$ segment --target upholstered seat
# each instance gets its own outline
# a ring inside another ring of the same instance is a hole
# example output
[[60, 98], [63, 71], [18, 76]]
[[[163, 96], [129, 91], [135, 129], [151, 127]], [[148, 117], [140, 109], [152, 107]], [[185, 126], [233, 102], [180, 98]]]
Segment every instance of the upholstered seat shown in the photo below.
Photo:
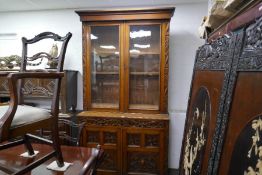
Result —
[[[18, 126], [31, 123], [45, 119], [49, 118], [50, 116], [50, 112], [47, 110], [40, 108], [24, 105], [18, 105], [17, 110], [11, 124], [11, 128], [14, 128]], [[0, 118], [4, 116], [5, 112], [8, 110], [9, 106], [0, 106]]]

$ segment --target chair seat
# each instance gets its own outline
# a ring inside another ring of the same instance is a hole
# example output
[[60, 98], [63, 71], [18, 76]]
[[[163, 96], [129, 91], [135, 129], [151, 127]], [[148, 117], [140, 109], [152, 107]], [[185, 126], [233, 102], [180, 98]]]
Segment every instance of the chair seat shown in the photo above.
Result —
[[[24, 105], [18, 105], [17, 110], [11, 125], [11, 128], [23, 125], [27, 123], [31, 123], [45, 119], [49, 118], [50, 116], [50, 112], [47, 110], [40, 108]], [[10, 107], [7, 105], [5, 106], [0, 106], [0, 119], [1, 119], [8, 109]]]

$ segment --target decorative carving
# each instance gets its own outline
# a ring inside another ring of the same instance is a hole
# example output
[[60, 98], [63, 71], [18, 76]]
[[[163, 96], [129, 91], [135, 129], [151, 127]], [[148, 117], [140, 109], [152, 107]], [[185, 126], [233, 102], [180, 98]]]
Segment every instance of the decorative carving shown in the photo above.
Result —
[[128, 132], [127, 137], [128, 146], [140, 146], [141, 144], [141, 135], [139, 134], [133, 134], [129, 133]]
[[262, 117], [261, 115], [256, 117], [246, 125], [239, 135], [235, 144], [231, 160], [229, 174], [234, 174], [255, 175], [261, 175], [262, 173], [262, 141], [261, 137], [262, 133]]
[[130, 163], [129, 163], [128, 167], [128, 171], [131, 172], [135, 172], [144, 173], [142, 172], [150, 173], [159, 174], [159, 169], [157, 164], [159, 157], [160, 156], [156, 153], [152, 153], [148, 154], [139, 152], [131, 152], [133, 153], [128, 153], [128, 158]]
[[227, 126], [228, 116], [232, 99], [232, 96], [237, 76], [237, 68], [240, 55], [241, 51], [241, 47], [243, 43], [243, 31], [239, 31], [239, 33], [234, 35], [233, 34], [232, 43], [230, 46], [230, 54], [229, 52], [231, 62], [229, 64], [231, 65], [230, 68], [226, 69], [225, 74], [222, 90], [219, 103], [219, 108], [217, 116], [217, 120], [216, 124], [215, 133], [213, 137], [211, 153], [210, 159], [209, 157], [208, 173], [211, 174], [217, 173], [220, 158], [223, 145], [226, 127]]
[[246, 35], [244, 43], [243, 51], [239, 60], [238, 70], [242, 70], [247, 71], [247, 70], [252, 71], [250, 70], [258, 71], [262, 71], [262, 38], [261, 34], [262, 28], [262, 16], [257, 22], [249, 26], [246, 30]]
[[230, 61], [230, 58], [228, 54], [228, 49], [230, 45], [230, 40], [231, 36], [227, 35], [226, 35], [214, 41], [210, 44], [206, 44], [199, 48], [197, 57], [196, 58], [195, 69], [198, 70], [206, 70], [204, 69], [211, 70], [224, 70], [228, 67], [230, 66], [228, 62]]
[[189, 115], [190, 117], [191, 122], [187, 124], [189, 124], [190, 125], [186, 132], [184, 152], [182, 162], [183, 160], [183, 167], [182, 174], [187, 175], [196, 175], [200, 174], [203, 155], [206, 142], [207, 138], [208, 127], [210, 115], [210, 98], [206, 89], [204, 88], [200, 88], [197, 94], [196, 99], [193, 104], [192, 109]]
[[116, 157], [115, 159], [116, 153], [113, 151], [105, 150], [103, 160], [101, 163], [98, 168], [101, 169], [112, 170], [116, 170], [117, 168], [116, 161]]
[[99, 143], [99, 132], [97, 131], [88, 131], [87, 134], [87, 142], [90, 143]]
[[170, 23], [164, 23], [166, 24], [165, 39], [165, 59], [164, 76], [164, 93], [163, 106], [166, 108], [162, 111], [167, 111], [168, 101], [168, 77], [169, 63], [168, 65], [169, 61], [169, 33]]
[[168, 122], [161, 120], [148, 120], [138, 119], [120, 118], [116, 118], [90, 117], [80, 117], [80, 121], [86, 122], [87, 125], [98, 126], [119, 126], [130, 127], [149, 128], [165, 128], [168, 123]]
[[[48, 97], [53, 95], [53, 89], [47, 89], [41, 86], [38, 86], [37, 83], [33, 83], [32, 81], [28, 79], [24, 84], [24, 87], [22, 89], [22, 93], [25, 95], [40, 94]], [[51, 81], [49, 84], [54, 84], [54, 83], [55, 82]], [[52, 82], [53, 82], [53, 83], [50, 83]]]
[[127, 127], [131, 127], [148, 128], [164, 128], [167, 123], [163, 121], [153, 120], [146, 120], [130, 119], [122, 119], [122, 126]]
[[160, 139], [159, 135], [152, 135], [146, 134], [145, 137], [145, 146], [148, 147], [159, 147], [159, 140], [160, 142], [159, 138]]
[[104, 132], [104, 144], [116, 144], [117, 142], [117, 136], [115, 132]]

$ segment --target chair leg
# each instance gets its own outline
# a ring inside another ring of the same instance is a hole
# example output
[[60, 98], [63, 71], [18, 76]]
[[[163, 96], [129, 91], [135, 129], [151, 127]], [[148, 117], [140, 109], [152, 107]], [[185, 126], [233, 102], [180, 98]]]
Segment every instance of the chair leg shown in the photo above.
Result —
[[60, 167], [64, 166], [64, 162], [61, 150], [59, 139], [58, 128], [58, 124], [53, 124], [52, 129], [52, 137], [54, 150], [56, 151], [56, 156], [57, 160], [56, 161], [58, 166]]
[[24, 144], [27, 151], [29, 155], [34, 155], [34, 151], [29, 139], [30, 138], [26, 135], [25, 134], [23, 140], [24, 138]]

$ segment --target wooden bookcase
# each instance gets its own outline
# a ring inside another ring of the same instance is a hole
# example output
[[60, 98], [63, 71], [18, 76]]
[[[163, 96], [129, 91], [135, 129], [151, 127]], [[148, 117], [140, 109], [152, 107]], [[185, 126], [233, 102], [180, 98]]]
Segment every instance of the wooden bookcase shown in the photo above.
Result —
[[[82, 141], [84, 146], [94, 146], [97, 144], [101, 144], [107, 154], [104, 162], [99, 169], [100, 174], [139, 174], [143, 173], [154, 174], [166, 174], [167, 170], [168, 128], [167, 102], [168, 86], [169, 33], [169, 24], [175, 8], [169, 7], [168, 8], [140, 9], [76, 11], [82, 21], [83, 61], [83, 92], [84, 96], [83, 107], [84, 111], [78, 115], [80, 120], [87, 122]], [[107, 142], [108, 137], [115, 138], [113, 143]], [[151, 125], [151, 122], [164, 123], [163, 125]], [[151, 147], [148, 145], [149, 143], [154, 145]], [[132, 142], [136, 140], [137, 145]], [[164, 116], [159, 118], [159, 114]], [[134, 123], [126, 124], [131, 121]], [[131, 112], [135, 114], [130, 116]], [[102, 124], [98, 121], [104, 121]]]

